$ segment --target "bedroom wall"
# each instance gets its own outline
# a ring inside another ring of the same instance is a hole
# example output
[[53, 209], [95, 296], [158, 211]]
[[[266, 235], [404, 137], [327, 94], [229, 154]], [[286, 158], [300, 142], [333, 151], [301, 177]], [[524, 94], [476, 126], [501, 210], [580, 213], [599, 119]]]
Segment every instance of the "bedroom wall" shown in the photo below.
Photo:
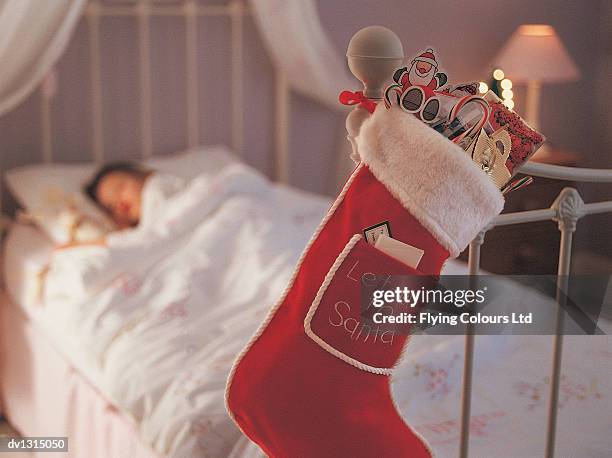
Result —
[[[408, 2], [403, 0], [317, 0], [322, 22], [338, 52], [343, 55], [350, 36], [361, 27], [373, 24], [387, 25], [401, 36], [408, 56], [428, 45], [434, 44], [452, 81], [480, 79], [488, 74], [490, 61], [515, 28], [522, 23], [547, 22], [555, 27], [583, 72], [581, 82], [544, 87], [542, 105], [542, 129], [553, 145], [582, 154], [584, 165], [612, 165], [610, 101], [610, 35], [603, 32], [609, 24], [610, 2], [605, 0], [517, 0], [513, 2], [490, 0]], [[107, 18], [102, 20], [102, 61], [106, 159], [136, 159], [140, 157], [139, 97], [136, 22], [135, 18]], [[185, 25], [181, 18], [154, 18], [151, 25], [152, 41], [154, 154], [163, 154], [182, 149], [186, 146]], [[86, 23], [82, 20], [58, 69], [58, 91], [52, 101], [54, 160], [85, 161], [92, 159], [88, 39]], [[293, 95], [291, 109], [292, 182], [298, 187], [319, 192], [334, 192], [339, 181], [337, 152], [343, 141], [343, 115], [332, 112], [298, 95]], [[244, 36], [244, 80], [245, 160], [272, 176], [274, 162], [274, 72], [251, 18], [246, 17]], [[199, 19], [199, 53], [202, 144], [231, 143], [229, 96], [230, 92], [229, 17], [207, 17]], [[14, 111], [0, 119], [0, 169], [42, 160], [41, 146], [40, 95], [38, 91]], [[585, 189], [589, 197], [612, 193], [591, 187]], [[14, 204], [4, 191], [1, 198], [5, 210], [10, 210]], [[517, 111], [521, 111], [523, 91], [517, 87]], [[612, 252], [609, 242], [601, 241], [601, 233], [596, 244]], [[206, 4], [224, 4], [227, 0], [198, 0]], [[594, 103], [593, 94], [596, 86], [603, 98]], [[112, 3], [128, 3], [134, 0], [103, 0]], [[596, 232], [591, 224], [586, 223], [592, 236]], [[158, 0], [166, 3], [182, 0]]]

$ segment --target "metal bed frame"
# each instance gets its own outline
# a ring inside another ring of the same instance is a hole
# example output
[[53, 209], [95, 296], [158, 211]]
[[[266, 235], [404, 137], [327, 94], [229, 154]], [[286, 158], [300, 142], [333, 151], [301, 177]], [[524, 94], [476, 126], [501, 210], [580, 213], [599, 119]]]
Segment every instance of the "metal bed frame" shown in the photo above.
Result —
[[[469, 247], [468, 269], [470, 275], [479, 275], [481, 246], [484, 242], [486, 232], [493, 227], [550, 220], [557, 222], [561, 234], [557, 274], [557, 286], [559, 291], [567, 291], [573, 235], [579, 219], [587, 215], [612, 212], [612, 200], [585, 204], [578, 191], [571, 187], [564, 187], [549, 208], [511, 213], [500, 215], [473, 240]], [[550, 458], [554, 457], [560, 379], [563, 344], [563, 326], [564, 318], [563, 309], [560, 305], [556, 311], [555, 332], [553, 339], [553, 351], [550, 372], [551, 383], [549, 397], [545, 457]], [[540, 177], [586, 182], [612, 183], [612, 170], [579, 168], [530, 163], [526, 163], [521, 172]], [[460, 458], [468, 458], [470, 409], [472, 390], [474, 343], [475, 335], [468, 331], [465, 338], [465, 354], [463, 372], [461, 408]], [[558, 294], [557, 301], [561, 305], [562, 297]]]
[[[243, 151], [244, 125], [242, 101], [243, 97], [243, 17], [251, 13], [243, 0], [228, 0], [228, 4], [212, 5], [203, 5], [194, 0], [185, 0], [181, 3], [171, 4], [159, 4], [149, 0], [135, 0], [131, 3], [121, 4], [106, 3], [99, 0], [90, 0], [84, 14], [87, 20], [89, 41], [91, 101], [92, 105], [92, 146], [95, 163], [103, 163], [105, 154], [100, 47], [100, 19], [106, 17], [132, 17], [137, 19], [138, 35], [138, 52], [140, 115], [140, 140], [143, 159], [149, 158], [153, 153], [152, 119], [151, 52], [150, 22], [152, 17], [181, 17], [185, 19], [186, 33], [186, 55], [185, 82], [187, 90], [187, 145], [192, 148], [203, 143], [199, 125], [201, 110], [198, 101], [199, 92], [202, 88], [198, 83], [198, 17], [224, 16], [230, 18], [231, 38], [231, 117], [232, 150], [240, 155]], [[289, 179], [289, 139], [290, 87], [285, 74], [279, 68], [275, 72], [275, 176], [280, 182], [287, 183]], [[51, 104], [51, 95], [49, 91], [42, 90], [40, 102], [42, 157], [44, 162], [53, 162], [53, 150]]]
[[[158, 4], [143, 0], [128, 4], [103, 3], [98, 0], [91, 0], [85, 12], [89, 34], [91, 99], [93, 108], [92, 125], [92, 145], [96, 162], [103, 162], [105, 149], [103, 133], [101, 65], [100, 60], [100, 19], [104, 17], [137, 17], [138, 36], [140, 92], [140, 133], [143, 156], [147, 158], [153, 154], [151, 88], [151, 57], [150, 18], [156, 16], [168, 16], [183, 17], [186, 25], [186, 45], [187, 129], [188, 146], [192, 147], [202, 143], [198, 120], [201, 115], [201, 108], [198, 103], [198, 88], [197, 41], [199, 16], [226, 16], [230, 18], [231, 38], [232, 90], [231, 106], [232, 128], [232, 147], [238, 154], [242, 153], [244, 122], [241, 104], [242, 96], [242, 64], [243, 17], [250, 12], [241, 0], [230, 0], [226, 5], [202, 5], [194, 0], [187, 0], [178, 4]], [[585, 215], [612, 212], [612, 200], [585, 204], [577, 190], [565, 187], [549, 208], [500, 215], [473, 240], [469, 248], [469, 274], [479, 274], [480, 254], [486, 232], [493, 227], [549, 220], [557, 221], [561, 236], [558, 267], [559, 288], [563, 290], [570, 267], [572, 240], [577, 221]], [[286, 78], [280, 69], [275, 69], [275, 152], [276, 178], [287, 183], [289, 175], [288, 141], [289, 137], [290, 89]], [[549, 399], [546, 442], [546, 458], [552, 458], [554, 454], [558, 396], [563, 344], [562, 328], [563, 316], [559, 308], [557, 313], [556, 332], [551, 363], [551, 383]], [[528, 163], [520, 171], [539, 177], [583, 182], [612, 183], [612, 170], [587, 169]], [[460, 446], [459, 457], [468, 458], [470, 408], [472, 391], [474, 343], [475, 335], [468, 333], [465, 339], [465, 356], [463, 368]], [[44, 162], [53, 162], [51, 103], [50, 96], [43, 89], [40, 102], [41, 130]]]

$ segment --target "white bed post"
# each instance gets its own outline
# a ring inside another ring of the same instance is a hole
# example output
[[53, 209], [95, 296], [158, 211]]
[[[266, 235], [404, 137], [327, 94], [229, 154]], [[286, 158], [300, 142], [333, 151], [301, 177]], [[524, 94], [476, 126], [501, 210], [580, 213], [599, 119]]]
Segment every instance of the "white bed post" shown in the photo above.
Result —
[[[464, 346], [464, 358], [461, 400], [460, 446], [459, 458], [468, 458], [471, 409], [472, 380], [473, 368], [474, 345], [475, 337], [473, 333], [473, 324], [468, 324], [466, 328], [466, 334]], [[470, 276], [470, 288], [475, 289], [480, 268], [481, 247], [484, 242], [484, 238], [489, 227], [486, 227], [475, 237], [469, 245], [468, 272]]]
[[[370, 26], [361, 29], [353, 35], [348, 45], [347, 54], [348, 66], [353, 75], [362, 82], [364, 95], [372, 100], [382, 100], [385, 85], [391, 81], [394, 70], [400, 67], [404, 59], [403, 47], [399, 38], [393, 31], [381, 26]], [[358, 154], [354, 138], [358, 135], [362, 123], [370, 114], [362, 107], [357, 104], [347, 117], [346, 121], [347, 137], [353, 148], [352, 156], [357, 162]]]
[[289, 82], [285, 73], [280, 69], [276, 69], [275, 92], [275, 118], [276, 128], [275, 139], [276, 155], [275, 172], [277, 180], [281, 183], [288, 184], [291, 182], [290, 170], [291, 172], [291, 164], [289, 151], [290, 131], [290, 122], [291, 118], [290, 101], [291, 96]]
[[244, 137], [243, 102], [244, 104], [243, 77], [243, 6], [241, 0], [233, 0], [229, 3], [229, 7], [231, 22], [231, 68], [232, 78], [231, 85], [232, 89], [231, 100], [232, 136], [232, 146], [235, 152], [240, 156], [244, 155], [243, 145]]
[[553, 218], [557, 222], [561, 235], [557, 282], [557, 306], [552, 364], [550, 380], [551, 380], [548, 415], [546, 449], [545, 458], [553, 458], [554, 454], [557, 419], [559, 382], [560, 381], [563, 343], [564, 308], [568, 286], [568, 276], [570, 272], [570, 265], [573, 234], [576, 229], [576, 223], [585, 213], [584, 203], [577, 190], [573, 188], [566, 187], [561, 192], [551, 207], [557, 215]]
[[151, 84], [151, 51], [150, 26], [151, 6], [148, 0], [140, 0], [137, 5], [138, 33], [139, 44], [138, 48], [139, 52], [140, 92], [141, 140], [142, 155], [143, 159], [149, 159], [152, 155], [153, 149], [152, 126]]
[[100, 49], [100, 4], [94, 0], [87, 7], [86, 14], [88, 22], [89, 38], [90, 76], [91, 93], [92, 115], [92, 141], [94, 161], [98, 164], [102, 163], [104, 159], [104, 132], [102, 89], [101, 74]]
[[195, 0], [189, 0], [184, 5], [184, 11], [186, 26], [186, 69], [187, 105], [187, 143], [189, 148], [193, 148], [200, 144], [200, 137], [199, 126], [200, 118], [199, 114], [198, 55], [198, 27], [197, 4]]
[[40, 91], [41, 99], [41, 134], [43, 158], [43, 162], [48, 163], [52, 162], [53, 156], [52, 120], [51, 115], [51, 105], [52, 99], [55, 94], [57, 87], [57, 74], [55, 68], [50, 71], [43, 80]]

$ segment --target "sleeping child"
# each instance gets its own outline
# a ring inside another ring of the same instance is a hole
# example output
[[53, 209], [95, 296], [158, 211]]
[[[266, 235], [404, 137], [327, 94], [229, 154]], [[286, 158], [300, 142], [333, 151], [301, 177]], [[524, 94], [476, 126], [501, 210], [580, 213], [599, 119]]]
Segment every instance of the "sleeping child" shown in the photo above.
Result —
[[[182, 179], [172, 175], [163, 174], [135, 163], [125, 162], [117, 162], [105, 165], [96, 172], [84, 188], [85, 194], [112, 219], [116, 229], [123, 231], [143, 228], [150, 223], [151, 215], [165, 203], [171, 195], [182, 189], [185, 183]], [[102, 237], [85, 240], [74, 240], [58, 248], [65, 248], [87, 245], [106, 245], [107, 237]]]
[[155, 172], [133, 163], [122, 162], [109, 164], [102, 167], [85, 187], [86, 194], [112, 218], [119, 229], [137, 226], [140, 221], [143, 190], [147, 181]]

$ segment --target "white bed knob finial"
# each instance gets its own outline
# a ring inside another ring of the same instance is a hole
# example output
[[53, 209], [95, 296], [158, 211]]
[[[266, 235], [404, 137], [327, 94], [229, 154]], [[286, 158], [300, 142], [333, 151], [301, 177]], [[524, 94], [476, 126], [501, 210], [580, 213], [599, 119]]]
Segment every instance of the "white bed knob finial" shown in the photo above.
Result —
[[346, 55], [350, 71], [364, 84], [364, 96], [373, 99], [382, 99], [384, 87], [391, 81], [393, 73], [402, 63], [404, 59], [403, 46], [398, 36], [388, 28], [376, 25], [363, 28], [354, 34], [349, 43]]
[[552, 219], [558, 223], [559, 230], [573, 232], [576, 230], [576, 225], [578, 220], [585, 215], [584, 202], [576, 188], [564, 187], [553, 203], [551, 207], [556, 212], [556, 216]]

